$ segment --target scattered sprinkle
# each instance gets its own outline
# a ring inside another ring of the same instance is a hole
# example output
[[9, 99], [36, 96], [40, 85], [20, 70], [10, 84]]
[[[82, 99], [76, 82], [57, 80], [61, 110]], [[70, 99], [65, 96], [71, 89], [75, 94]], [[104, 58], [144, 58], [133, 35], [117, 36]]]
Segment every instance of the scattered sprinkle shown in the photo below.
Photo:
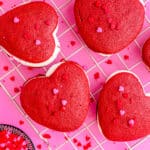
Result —
[[6, 72], [7, 70], [8, 72], [9, 68], [8, 66], [4, 66], [3, 68]]
[[0, 6], [4, 5], [3, 4], [2, 0], [1, 2], [0, 0]]
[[39, 143], [37, 146], [38, 149], [41, 149], [42, 147], [41, 143], [40, 145]]
[[126, 110], [120, 110], [119, 114], [120, 112], [120, 116], [124, 116], [126, 112], [124, 111]]
[[91, 146], [91, 142], [88, 142], [87, 144], [83, 146], [84, 150], [88, 150]]
[[102, 33], [103, 31], [104, 30], [100, 27], [98, 27], [96, 31], [98, 32], [96, 33]]
[[50, 139], [52, 137], [48, 134], [46, 133], [41, 135], [43, 136], [43, 137], [47, 139]]
[[124, 55], [124, 60], [129, 60], [129, 56], [128, 55]]
[[81, 142], [78, 142], [77, 145], [79, 147], [83, 146], [82, 145]]
[[75, 138], [73, 138], [73, 143], [77, 143], [78, 140]]
[[91, 139], [88, 135], [86, 135], [85, 140], [88, 141]]
[[11, 76], [10, 79], [11, 81], [15, 81], [15, 76]]
[[61, 102], [63, 106], [66, 106], [68, 102], [67, 100], [63, 99]]
[[119, 86], [119, 92], [124, 92], [125, 88], [123, 86]]
[[73, 46], [75, 46], [76, 42], [75, 41], [71, 41], [70, 44]]
[[133, 127], [135, 123], [135, 120], [134, 119], [130, 119], [128, 122], [128, 125], [131, 127]]
[[105, 62], [108, 64], [112, 64], [112, 60], [109, 59]]
[[126, 100], [128, 98], [128, 94], [127, 93], [123, 93], [122, 95]]
[[41, 41], [37, 39], [36, 41], [35, 39], [35, 45], [38, 45], [36, 46], [41, 45]]
[[19, 88], [15, 87], [14, 90], [15, 93], [19, 93], [20, 89], [19, 91]]
[[20, 125], [23, 125], [24, 123], [23, 119], [22, 121], [21, 119], [19, 122]]
[[94, 79], [96, 79], [96, 80], [100, 78], [100, 76], [99, 72], [96, 72], [94, 75]]
[[53, 90], [53, 94], [56, 95], [59, 93], [59, 89], [55, 88]]
[[19, 23], [20, 21], [21, 20], [17, 17], [14, 17], [13, 22], [15, 23]]

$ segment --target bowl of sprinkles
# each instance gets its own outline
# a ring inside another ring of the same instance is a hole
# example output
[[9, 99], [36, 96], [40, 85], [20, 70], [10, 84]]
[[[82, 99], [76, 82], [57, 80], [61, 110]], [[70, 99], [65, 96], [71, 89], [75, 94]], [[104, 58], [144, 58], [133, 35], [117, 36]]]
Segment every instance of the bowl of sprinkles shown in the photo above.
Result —
[[31, 140], [27, 135], [26, 133], [25, 133], [20, 129], [14, 126], [5, 124], [0, 124], [0, 150], [35, 150], [35, 148]]

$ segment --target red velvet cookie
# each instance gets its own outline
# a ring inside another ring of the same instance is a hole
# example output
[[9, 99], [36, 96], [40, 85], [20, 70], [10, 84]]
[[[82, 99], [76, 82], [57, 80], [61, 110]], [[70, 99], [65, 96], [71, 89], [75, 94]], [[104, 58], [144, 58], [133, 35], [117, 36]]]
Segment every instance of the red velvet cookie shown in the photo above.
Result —
[[147, 97], [144, 92], [140, 82], [136, 76], [131, 73], [127, 72], [121, 72], [123, 73], [118, 73], [109, 79], [105, 85], [100, 93], [100, 96], [98, 104], [98, 121], [101, 127], [103, 133], [109, 140], [116, 141], [126, 141], [135, 140], [139, 138], [143, 137], [149, 134], [150, 132], [150, 98], [147, 94]]
[[87, 114], [89, 108], [90, 96], [88, 80], [84, 72], [81, 67], [77, 64], [73, 62], [65, 62], [58, 65], [55, 65], [47, 72], [46, 76], [42, 76], [36, 77], [30, 80], [25, 83], [21, 93], [20, 100], [21, 98], [21, 104], [25, 111], [32, 119], [41, 124], [49, 128], [60, 131], [71, 131], [76, 129], [81, 126]]
[[5, 51], [11, 56], [12, 56], [18, 61], [25, 65], [35, 67], [39, 67], [47, 65], [55, 59], [59, 51], [58, 44], [59, 44], [56, 38], [56, 29], [58, 22], [58, 17], [54, 9], [48, 4], [44, 2], [31, 2], [33, 3], [26, 4], [13, 9], [1, 16], [0, 17], [0, 45], [4, 47]]
[[144, 19], [144, 9], [142, 5], [139, 1], [140, 0], [120, 0], [116, 1], [112, 0], [76, 0], [75, 3], [74, 10], [76, 22], [79, 29], [79, 32], [88, 47], [97, 52], [103, 53], [106, 54], [110, 54], [118, 52], [130, 44], [136, 37], [140, 31], [142, 27]]
[[150, 68], [150, 39], [148, 39], [144, 45], [142, 53], [143, 60], [148, 67]]

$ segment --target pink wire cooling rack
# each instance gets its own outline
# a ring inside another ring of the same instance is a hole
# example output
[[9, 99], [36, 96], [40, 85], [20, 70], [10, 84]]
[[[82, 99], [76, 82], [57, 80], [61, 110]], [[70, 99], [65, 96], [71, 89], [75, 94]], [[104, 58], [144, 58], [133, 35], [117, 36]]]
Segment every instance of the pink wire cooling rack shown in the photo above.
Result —
[[[62, 133], [51, 130], [39, 125], [30, 119], [24, 112], [20, 105], [19, 94], [20, 96], [20, 89], [24, 82], [31, 77], [40, 74], [44, 74], [49, 69], [50, 65], [46, 67], [40, 68], [32, 68], [26, 67], [18, 63], [4, 53], [2, 48], [0, 48], [0, 119], [0, 123], [10, 124], [18, 127], [28, 134], [32, 140], [37, 150], [39, 149], [46, 150], [52, 149], [53, 150], [81, 150], [87, 147], [92, 150], [149, 150], [150, 144], [150, 136], [135, 141], [129, 142], [112, 142], [107, 140], [102, 134], [98, 127], [96, 120], [96, 106], [98, 98], [99, 92], [101, 89], [108, 76], [112, 73], [119, 70], [129, 70], [135, 73], [141, 79], [145, 92], [150, 93], [150, 74], [143, 63], [141, 57], [141, 53], [142, 47], [144, 43], [150, 36], [150, 0], [142, 1], [146, 11], [145, 20], [143, 28], [141, 32], [135, 41], [131, 43], [128, 47], [119, 53], [111, 56], [102, 56], [89, 50], [80, 37], [78, 33], [74, 18], [73, 11], [74, 0], [44, 0], [54, 6], [59, 16], [59, 27], [57, 35], [61, 44], [61, 52], [53, 64], [58, 62], [62, 59], [71, 60], [78, 62], [79, 64], [83, 66], [89, 78], [91, 91], [92, 100], [87, 118], [81, 127], [77, 130], [73, 132]], [[25, 3], [31, 2], [31, 0], [2, 0], [3, 4], [0, 7], [0, 13], [2, 14], [16, 6], [21, 5]]]

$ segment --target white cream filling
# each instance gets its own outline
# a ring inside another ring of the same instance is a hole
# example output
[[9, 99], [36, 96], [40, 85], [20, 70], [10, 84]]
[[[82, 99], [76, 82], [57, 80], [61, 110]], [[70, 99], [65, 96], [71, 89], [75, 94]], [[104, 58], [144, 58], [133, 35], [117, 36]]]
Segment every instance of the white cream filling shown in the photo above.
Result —
[[5, 52], [10, 56], [20, 63], [26, 66], [35, 67], [42, 67], [46, 66], [55, 60], [57, 56], [60, 51], [60, 44], [57, 38], [56, 34], [58, 30], [58, 26], [53, 33], [53, 35], [55, 42], [55, 48], [53, 53], [51, 57], [47, 60], [43, 62], [37, 63], [33, 63], [26, 61], [23, 60], [15, 56], [10, 53], [3, 47], [2, 47], [4, 52]]
[[65, 62], [62, 62], [55, 64], [51, 67], [49, 68], [46, 74], [46, 77], [48, 77], [52, 75], [56, 70], [59, 66], [60, 66]]

